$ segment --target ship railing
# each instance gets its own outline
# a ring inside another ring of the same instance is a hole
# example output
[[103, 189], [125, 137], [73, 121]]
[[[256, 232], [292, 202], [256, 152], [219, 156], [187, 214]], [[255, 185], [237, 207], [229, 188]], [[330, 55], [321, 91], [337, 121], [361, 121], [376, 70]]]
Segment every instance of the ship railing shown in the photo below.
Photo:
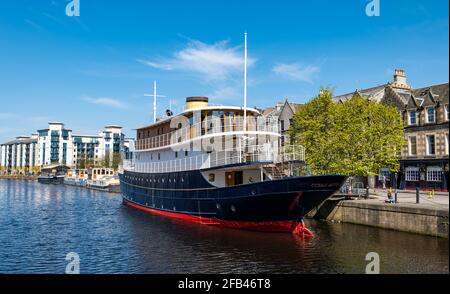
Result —
[[286, 145], [281, 148], [279, 154], [277, 162], [290, 162], [299, 161], [304, 162], [305, 160], [305, 150], [303, 146], [301, 145]]
[[[219, 117], [212, 119], [210, 118], [204, 121], [193, 124], [168, 133], [155, 136], [149, 138], [139, 139], [136, 140], [136, 150], [145, 150], [163, 147], [183, 142], [211, 134], [227, 133], [240, 132], [244, 131], [244, 123], [242, 117], [234, 118], [227, 118], [223, 119]], [[247, 126], [246, 131], [279, 133], [279, 126], [277, 118], [251, 117], [250, 115], [247, 120]]]
[[124, 160], [123, 165], [123, 170], [130, 170], [138, 172], [151, 173], [157, 173], [174, 172], [205, 169], [236, 164], [251, 163], [257, 162], [262, 163], [273, 163], [277, 158], [278, 154], [271, 148], [267, 146], [247, 146], [241, 150], [229, 150], [207, 153], [194, 156], [171, 160], [151, 162], [133, 162], [128, 160]]

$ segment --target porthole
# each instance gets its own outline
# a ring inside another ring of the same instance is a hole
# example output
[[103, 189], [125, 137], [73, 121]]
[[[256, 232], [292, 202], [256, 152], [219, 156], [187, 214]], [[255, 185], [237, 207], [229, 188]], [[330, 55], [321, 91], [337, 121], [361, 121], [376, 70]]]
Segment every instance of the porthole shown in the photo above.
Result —
[[221, 206], [218, 202], [216, 205], [217, 210], [220, 210], [221, 208]]
[[210, 173], [208, 177], [209, 181], [210, 182], [214, 182], [215, 180], [215, 175], [216, 174], [212, 173], [211, 174]]
[[230, 209], [232, 212], [236, 212], [236, 209], [234, 205], [232, 205], [231, 204]]

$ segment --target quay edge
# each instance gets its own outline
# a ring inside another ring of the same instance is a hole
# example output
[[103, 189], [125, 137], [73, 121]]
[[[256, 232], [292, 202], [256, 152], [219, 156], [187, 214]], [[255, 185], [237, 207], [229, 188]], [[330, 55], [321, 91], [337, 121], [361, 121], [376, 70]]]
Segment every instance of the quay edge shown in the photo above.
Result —
[[307, 217], [311, 218], [364, 225], [400, 231], [445, 238], [449, 238], [449, 209], [420, 206], [409, 203], [399, 203], [395, 204], [367, 202], [367, 200], [338, 200], [330, 198], [319, 207], [310, 212]]

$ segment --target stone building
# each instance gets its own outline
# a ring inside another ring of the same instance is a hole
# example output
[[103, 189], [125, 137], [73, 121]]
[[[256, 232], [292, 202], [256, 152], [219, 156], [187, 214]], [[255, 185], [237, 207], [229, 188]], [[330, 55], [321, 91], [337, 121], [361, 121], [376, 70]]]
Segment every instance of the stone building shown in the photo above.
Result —
[[267, 108], [262, 111], [263, 116], [268, 117], [277, 117], [279, 122], [281, 135], [280, 141], [280, 146], [289, 145], [289, 136], [287, 132], [292, 122], [294, 114], [298, 111], [303, 104], [289, 102], [287, 98], [284, 102], [278, 102], [275, 107], [271, 107]]
[[[449, 178], [449, 87], [448, 83], [414, 89], [407, 82], [405, 70], [396, 69], [394, 75], [394, 80], [387, 84], [361, 90], [335, 97], [336, 102], [345, 102], [356, 94], [378, 102], [397, 107], [405, 123], [405, 137], [407, 144], [402, 148], [400, 158], [400, 171], [397, 178], [397, 187], [407, 189], [413, 189], [417, 187], [425, 189], [447, 190]], [[383, 178], [389, 181], [388, 185], [392, 185], [393, 176], [388, 169], [382, 169], [376, 183], [380, 185]]]

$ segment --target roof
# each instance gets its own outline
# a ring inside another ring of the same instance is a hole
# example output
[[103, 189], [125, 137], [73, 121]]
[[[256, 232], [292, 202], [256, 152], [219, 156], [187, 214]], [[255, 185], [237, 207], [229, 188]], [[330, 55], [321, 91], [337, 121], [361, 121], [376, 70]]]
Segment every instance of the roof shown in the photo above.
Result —
[[[245, 108], [241, 106], [204, 106], [206, 107], [202, 107], [187, 109], [179, 113], [169, 117], [166, 117], [155, 122], [151, 124], [141, 127], [137, 128], [136, 130], [144, 129], [165, 123], [169, 122], [172, 118], [178, 116], [190, 113], [197, 111], [206, 110], [218, 110], [222, 109], [235, 110], [242, 110]], [[257, 109], [248, 107], [246, 107], [246, 110], [251, 112], [260, 113]]]
[[[390, 84], [382, 85], [366, 89], [357, 90], [351, 93], [349, 93], [342, 95], [336, 96], [332, 99], [337, 102], [344, 102], [352, 98], [354, 94], [358, 94], [365, 98], [379, 102], [381, 101], [387, 91], [392, 91], [397, 98], [405, 105], [407, 105], [411, 98], [417, 99], [426, 97], [428, 95], [432, 95], [434, 100], [448, 103], [449, 99], [449, 83], [444, 83], [416, 89], [412, 89], [412, 90], [393, 87]], [[420, 101], [416, 103], [420, 106]]]
[[17, 139], [1, 144], [2, 146], [5, 145], [23, 144], [37, 143], [37, 138], [20, 138], [22, 139]]
[[333, 99], [337, 102], [342, 101], [340, 102], [345, 102], [349, 100], [356, 94], [358, 94], [363, 97], [373, 100], [380, 101], [384, 94], [384, 91], [387, 85], [388, 84], [382, 84], [384, 85], [380, 85], [373, 87], [365, 89], [358, 89], [352, 92], [345, 94], [333, 97]]
[[81, 138], [79, 137], [84, 138], [102, 138], [102, 136], [96, 135], [72, 135], [72, 137]]
[[437, 97], [434, 97], [439, 101], [444, 102], [448, 102], [449, 100], [449, 83], [445, 83], [443, 84], [439, 84], [426, 87], [420, 88], [413, 90], [413, 93], [415, 97], [422, 97], [428, 93], [430, 90], [432, 94], [437, 95]]

